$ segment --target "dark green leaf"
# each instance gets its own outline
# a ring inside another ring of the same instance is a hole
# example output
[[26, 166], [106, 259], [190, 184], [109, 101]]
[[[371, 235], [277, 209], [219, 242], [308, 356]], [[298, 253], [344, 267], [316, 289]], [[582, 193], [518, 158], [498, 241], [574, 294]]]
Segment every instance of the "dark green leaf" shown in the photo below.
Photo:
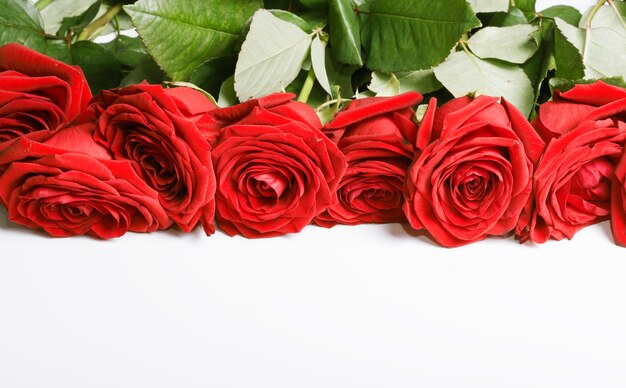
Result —
[[491, 26], [503, 27], [510, 26], [528, 23], [525, 15], [521, 9], [512, 6], [508, 13], [506, 12], [500, 12], [494, 13], [492, 18], [489, 20], [488, 25]]
[[152, 84], [158, 84], [162, 82], [164, 78], [164, 73], [158, 66], [150, 56], [146, 56], [135, 68], [124, 77], [120, 83], [122, 87], [131, 85], [146, 81]]
[[[327, 51], [326, 60], [325, 62], [329, 81], [331, 85], [331, 90], [336, 91], [339, 86], [339, 93], [342, 98], [349, 98], [355, 95], [352, 85], [352, 76], [359, 66], [347, 65], [341, 63], [334, 58], [332, 52]], [[333, 98], [339, 98], [339, 95], [333, 95]]]
[[102, 44], [103, 47], [113, 52], [122, 65], [132, 68], [137, 67], [148, 55], [144, 45], [140, 38], [134, 38], [121, 35], [118, 38], [108, 43]]
[[87, 41], [81, 41], [72, 46], [71, 50], [72, 62], [81, 67], [93, 93], [98, 93], [100, 90], [113, 88], [118, 86], [122, 78], [121, 71], [122, 70], [120, 62], [103, 47], [95, 43]]
[[303, 20], [307, 22], [312, 29], [323, 29], [328, 23], [328, 19], [327, 14], [322, 12], [316, 11], [311, 11], [299, 15]]
[[136, 4], [124, 7], [132, 19], [149, 52], [158, 64], [175, 81], [186, 81], [196, 68], [209, 59], [232, 54], [244, 24], [264, 3], [260, 0], [205, 0], [201, 1], [191, 0], [140, 0]]
[[546, 9], [540, 12], [544, 18], [554, 18], [558, 17], [564, 20], [568, 23], [577, 27], [582, 17], [581, 13], [575, 8], [570, 6], [562, 5], [558, 5]]
[[225, 80], [234, 74], [237, 56], [227, 56], [225, 57], [215, 58], [204, 63], [191, 75], [190, 82], [204, 90], [213, 96], [218, 96], [220, 91], [221, 86]]
[[442, 1], [420, 0], [398, 0], [394, 1], [374, 0], [370, 5], [370, 13], [369, 22], [371, 26], [369, 49], [369, 56], [367, 64], [370, 69], [386, 72], [408, 71], [430, 68], [442, 62], [461, 38], [463, 34], [480, 25], [480, 21], [475, 15], [470, 6], [465, 0], [450, 0]]
[[[328, 100], [328, 95], [320, 85], [316, 83], [313, 88], [307, 102], [310, 106], [316, 107], [324, 103]], [[308, 75], [308, 71], [301, 71], [298, 76], [286, 89], [286, 91], [299, 95], [300, 92]]]
[[325, 11], [328, 9], [328, 0], [298, 0], [301, 5], [310, 9], [316, 10]]
[[282, 20], [286, 21], [293, 24], [297, 26], [305, 32], [309, 33], [313, 30], [311, 26], [304, 20], [299, 16], [287, 11], [273, 9], [269, 11], [275, 16]]
[[57, 36], [61, 37], [65, 37], [70, 30], [75, 33], [79, 33], [83, 29], [90, 23], [95, 19], [100, 9], [101, 5], [100, 1], [95, 1], [86, 11], [79, 15], [70, 17], [66, 17], [64, 18], [60, 27], [56, 34]]
[[264, 0], [264, 8], [269, 9], [277, 9], [288, 10], [291, 2], [290, 0]]
[[559, 78], [555, 78], [551, 79], [550, 84], [552, 91], [557, 90], [561, 92], [565, 92], [573, 88], [577, 85], [582, 84], [592, 84], [600, 80], [610, 85], [617, 86], [622, 88], [626, 88], [626, 82], [623, 77], [611, 77], [609, 78], [592, 79], [582, 80], [583, 79], [575, 80], [571, 80]]
[[554, 28], [555, 38], [555, 51], [554, 51], [556, 66], [556, 76], [560, 78], [571, 79], [582, 79], [585, 75], [585, 68], [582, 56], [578, 49], [566, 38], [559, 28]]
[[536, 14], [536, 0], [515, 0], [514, 4], [518, 8], [522, 10], [526, 16], [528, 20], [535, 18]]
[[363, 61], [361, 55], [360, 22], [359, 18], [352, 8], [352, 0], [329, 0], [329, 13], [330, 43], [332, 51], [336, 59], [345, 64], [363, 66]]

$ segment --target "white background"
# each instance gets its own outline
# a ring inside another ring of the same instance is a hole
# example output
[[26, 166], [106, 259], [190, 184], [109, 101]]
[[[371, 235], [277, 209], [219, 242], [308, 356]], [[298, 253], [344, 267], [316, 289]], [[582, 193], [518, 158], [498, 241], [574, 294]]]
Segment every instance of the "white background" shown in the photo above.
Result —
[[[573, 241], [551, 242], [541, 246], [522, 246], [511, 239], [494, 239], [452, 251], [436, 247], [427, 238], [411, 236], [399, 225], [339, 227], [329, 230], [309, 226], [302, 234], [266, 240], [231, 239], [220, 232], [207, 239], [200, 230], [190, 235], [168, 232], [145, 235], [130, 234], [118, 240], [105, 242], [87, 238], [53, 239], [8, 223], [0, 210], [0, 388], [194, 387], [362, 387], [502, 387], [626, 387], [626, 250], [613, 246], [607, 222], [580, 232]], [[593, 1], [581, 1], [574, 4], [585, 6]], [[549, 3], [540, 1], [539, 10]]]

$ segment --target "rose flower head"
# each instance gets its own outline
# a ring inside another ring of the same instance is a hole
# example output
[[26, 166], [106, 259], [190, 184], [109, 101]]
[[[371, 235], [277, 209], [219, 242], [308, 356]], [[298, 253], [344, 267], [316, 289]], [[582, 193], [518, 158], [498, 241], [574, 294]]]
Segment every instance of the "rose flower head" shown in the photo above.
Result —
[[91, 93], [85, 77], [79, 67], [68, 65], [39, 53], [33, 50], [18, 44], [8, 44], [0, 47], [0, 142], [9, 140], [31, 132], [42, 131], [54, 131], [72, 122], [86, 106], [91, 97]]
[[626, 136], [626, 90], [599, 81], [588, 85], [578, 85], [566, 92], [556, 91], [553, 100], [541, 106], [539, 114], [534, 123], [538, 130], [549, 142], [544, 154], [536, 167], [531, 207], [525, 216], [521, 218], [517, 228], [517, 235], [522, 243], [529, 240], [540, 244], [550, 239], [571, 239], [581, 228], [612, 218], [614, 240], [618, 243], [626, 246], [626, 232], [623, 227], [626, 211], [623, 200], [626, 180], [624, 174], [623, 149]]
[[506, 101], [494, 97], [480, 96], [474, 99], [469, 97], [456, 98], [436, 110], [436, 101], [432, 100], [420, 126], [417, 141], [418, 152], [407, 176], [404, 211], [411, 226], [418, 230], [425, 229], [437, 243], [446, 247], [457, 247], [481, 240], [490, 235], [501, 236], [513, 230], [531, 194], [532, 184], [533, 162], [539, 159], [544, 143], [520, 112]]
[[171, 219], [185, 232], [190, 232], [198, 223], [202, 224], [206, 233], [211, 235], [214, 231], [214, 209], [215, 177], [212, 165], [210, 147], [200, 132], [195, 122], [198, 112], [212, 110], [214, 106], [212, 102], [200, 92], [193, 90], [164, 89], [159, 85], [149, 85], [144, 83], [119, 89], [103, 91], [92, 100], [89, 107], [89, 115], [97, 122], [96, 141], [111, 150], [116, 160], [132, 160], [147, 183], [159, 193], [159, 199]]
[[[307, 225], [319, 214], [336, 201], [336, 190], [346, 168], [345, 158], [334, 143], [321, 132], [322, 125], [313, 109], [304, 103], [292, 101], [293, 94], [275, 94], [260, 100], [252, 100], [230, 108], [214, 111], [215, 117], [221, 117], [227, 125], [219, 130], [219, 141], [213, 151], [213, 157], [217, 178], [217, 190], [216, 199], [218, 225], [229, 235], [240, 234], [248, 238], [269, 237], [298, 232]], [[278, 101], [282, 103], [266, 105], [267, 100]]]
[[147, 185], [139, 176], [129, 161], [113, 161], [107, 150], [93, 141], [95, 125], [88, 123], [79, 126], [67, 127], [55, 132], [34, 132], [0, 144], [0, 196], [0, 202], [7, 208], [9, 220], [31, 228], [43, 229], [52, 236], [63, 237], [86, 234], [102, 238], [118, 237], [128, 232], [149, 232], [168, 227], [171, 223], [158, 199], [158, 193]]
[[347, 158], [347, 169], [338, 189], [338, 202], [317, 217], [315, 221], [318, 225], [330, 227], [338, 223], [352, 225], [364, 223], [377, 223], [400, 222], [405, 218], [402, 209], [404, 199], [403, 192], [407, 170], [414, 156], [417, 133], [417, 127], [414, 121], [415, 112], [411, 109], [421, 101], [422, 97], [418, 92], [410, 92], [394, 97], [372, 97], [353, 101], [346, 110], [342, 111], [324, 128], [324, 132], [337, 143], [339, 148]]

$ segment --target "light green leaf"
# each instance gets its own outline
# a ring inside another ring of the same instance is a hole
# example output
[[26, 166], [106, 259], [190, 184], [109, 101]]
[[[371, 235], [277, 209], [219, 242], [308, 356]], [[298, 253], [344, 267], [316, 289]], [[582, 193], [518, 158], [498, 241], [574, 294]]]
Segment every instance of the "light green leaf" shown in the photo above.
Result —
[[445, 87], [456, 97], [474, 93], [499, 97], [503, 97], [516, 106], [525, 116], [529, 115], [533, 107], [534, 93], [531, 82], [522, 69], [518, 66], [497, 61], [482, 59], [462, 51], [451, 54], [446, 61], [434, 69], [435, 74]]
[[350, 65], [354, 65], [363, 66], [363, 61], [361, 55], [360, 20], [352, 8], [352, 0], [329, 0], [329, 30], [331, 48], [336, 59], [340, 62]]
[[430, 68], [442, 62], [461, 38], [463, 34], [481, 25], [480, 20], [476, 17], [469, 4], [464, 0], [447, 0], [443, 1], [421, 0], [374, 0], [370, 5], [369, 27], [367, 35], [368, 68], [379, 71], [386, 72], [408, 71]]
[[384, 97], [395, 96], [400, 94], [400, 84], [398, 80], [394, 74], [388, 74], [376, 72], [372, 72], [372, 80], [368, 88], [368, 89], [377, 94], [376, 96]]
[[427, 70], [419, 70], [411, 72], [400, 72], [395, 74], [400, 84], [400, 93], [404, 93], [410, 91], [416, 91], [422, 94], [426, 94], [431, 93], [442, 88], [442, 84], [436, 79], [433, 69], [429, 69]]
[[231, 54], [244, 24], [256, 10], [264, 5], [261, 0], [205, 0], [201, 1], [189, 0], [140, 0], [133, 5], [125, 6], [146, 46], [148, 51], [156, 61], [174, 81], [186, 81], [197, 67], [209, 59]]
[[64, 18], [77, 16], [85, 12], [94, 2], [94, 0], [54, 0], [40, 12], [45, 30], [49, 34], [55, 34], [61, 26]]
[[239, 103], [235, 92], [234, 85], [234, 75], [225, 80], [220, 89], [218, 100], [218, 105], [221, 107], [226, 107], [235, 105]]
[[[624, 31], [626, 28], [626, 22], [624, 19], [626, 16], [626, 4], [619, 2], [614, 2], [615, 6], [615, 9], [608, 5], [601, 6], [593, 18], [591, 28], [597, 28], [602, 27], [612, 29], [616, 31], [620, 30]], [[590, 16], [593, 7], [590, 7], [583, 15], [579, 23], [579, 27], [584, 29]]]
[[509, 8], [509, 0], [468, 0], [473, 9], [477, 13], [507, 12]]
[[[588, 33], [583, 29], [572, 26], [558, 18], [555, 19], [557, 27], [562, 34], [578, 51], [581, 55], [583, 64], [585, 69], [584, 74], [584, 78], [588, 79], [620, 76], [626, 77], [626, 43], [626, 29], [624, 29], [617, 18], [612, 23], [610, 18], [601, 17], [599, 18], [600, 22], [597, 27], [593, 27]], [[594, 26], [596, 20], [594, 17]]]
[[259, 10], [254, 15], [249, 32], [242, 46], [241, 52], [235, 70], [235, 88], [238, 98], [243, 101], [264, 96], [271, 93], [280, 91], [287, 87], [297, 76], [309, 52], [312, 36], [307, 34], [297, 27], [276, 17], [266, 10]]
[[311, 47], [311, 60], [313, 69], [317, 80], [322, 87], [328, 94], [332, 96], [332, 92], [331, 87], [326, 69], [325, 58], [326, 47], [326, 43], [322, 41], [318, 34], [313, 40]]
[[483, 59], [489, 58], [498, 59], [513, 63], [521, 64], [527, 61], [536, 52], [539, 47], [532, 34], [536, 32], [538, 28], [528, 24], [523, 24], [507, 27], [485, 27], [474, 34], [467, 42], [469, 47], [474, 54]]

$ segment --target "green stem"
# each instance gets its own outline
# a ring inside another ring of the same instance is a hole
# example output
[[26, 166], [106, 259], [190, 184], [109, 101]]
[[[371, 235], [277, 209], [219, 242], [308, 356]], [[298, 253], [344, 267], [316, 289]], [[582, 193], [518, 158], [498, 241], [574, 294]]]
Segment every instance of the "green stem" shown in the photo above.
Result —
[[312, 65], [311, 68], [308, 74], [297, 100], [298, 101], [306, 103], [308, 100], [316, 79], [314, 71]]
[[108, 9], [103, 15], [84, 28], [79, 35], [77, 40], [79, 41], [91, 39], [96, 33], [105, 27], [122, 9], [122, 4], [116, 4]]
[[54, 0], [38, 0], [35, 5], [38, 10], [41, 11], [49, 5]]
[[588, 49], [590, 45], [591, 34], [592, 22], [596, 14], [607, 1], [608, 0], [599, 0], [590, 13], [586, 22], [586, 32], [585, 41], [583, 49], [583, 63], [586, 63], [587, 53], [588, 55]]

